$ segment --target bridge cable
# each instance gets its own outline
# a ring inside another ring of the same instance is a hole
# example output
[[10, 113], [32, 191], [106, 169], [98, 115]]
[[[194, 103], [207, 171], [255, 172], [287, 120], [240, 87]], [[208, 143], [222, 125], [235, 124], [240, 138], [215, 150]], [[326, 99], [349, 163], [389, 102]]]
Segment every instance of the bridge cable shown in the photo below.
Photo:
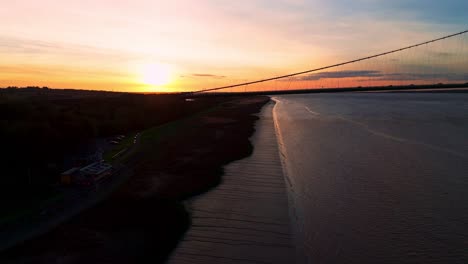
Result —
[[299, 72], [289, 74], [275, 77], [269, 78], [248, 82], [231, 85], [212, 88], [189, 92], [190, 94], [206, 92], [219, 90], [237, 87], [247, 85], [259, 83], [291, 77], [304, 74], [318, 71], [336, 67], [340, 66], [354, 63], [390, 54], [410, 49], [439, 41], [450, 38], [468, 33], [468, 29], [460, 32], [420, 43], [402, 48], [389, 51], [357, 59], [336, 64], [318, 68]]

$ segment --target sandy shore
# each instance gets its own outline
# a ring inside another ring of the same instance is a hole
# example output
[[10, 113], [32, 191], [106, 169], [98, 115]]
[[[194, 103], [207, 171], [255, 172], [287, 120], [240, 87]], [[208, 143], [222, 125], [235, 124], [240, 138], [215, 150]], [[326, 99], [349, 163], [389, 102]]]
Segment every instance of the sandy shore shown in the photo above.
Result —
[[253, 154], [249, 157], [227, 165], [220, 185], [214, 189], [193, 199], [189, 203], [192, 221], [191, 227], [168, 262], [172, 264], [193, 263], [294, 263], [294, 251], [289, 220], [287, 194], [278, 149], [272, 115], [273, 102], [264, 107], [256, 124], [256, 131], [251, 140], [254, 146]]

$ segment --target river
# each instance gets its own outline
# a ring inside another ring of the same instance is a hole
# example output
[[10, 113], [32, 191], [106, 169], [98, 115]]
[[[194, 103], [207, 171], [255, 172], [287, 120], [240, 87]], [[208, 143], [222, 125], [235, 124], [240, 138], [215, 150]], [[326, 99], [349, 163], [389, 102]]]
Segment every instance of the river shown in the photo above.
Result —
[[285, 95], [272, 97], [277, 101], [274, 111], [276, 128], [289, 189], [290, 205], [300, 263], [468, 263], [468, 93], [341, 93], [334, 94]]

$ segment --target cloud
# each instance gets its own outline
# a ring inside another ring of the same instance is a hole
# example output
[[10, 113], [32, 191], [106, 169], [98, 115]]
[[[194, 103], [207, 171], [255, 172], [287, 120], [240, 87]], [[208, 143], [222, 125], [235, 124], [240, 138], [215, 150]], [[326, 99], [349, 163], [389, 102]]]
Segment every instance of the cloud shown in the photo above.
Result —
[[355, 78], [360, 77], [373, 78], [382, 77], [383, 75], [380, 71], [366, 70], [359, 70], [357, 71], [349, 70], [346, 71], [323, 72], [322, 72], [310, 74], [308, 75], [298, 77], [294, 80], [301, 81], [317, 80], [324, 79], [329, 79], [350, 78]]
[[[468, 73], [437, 71], [439, 72], [429, 73], [406, 72], [392, 73], [385, 73], [381, 71], [369, 70], [349, 70], [347, 71], [321, 72], [295, 77], [292, 81], [317, 81], [323, 79], [331, 79], [354, 78], [373, 78], [374, 80], [387, 81], [399, 81], [436, 80], [459, 81], [468, 81]], [[284, 81], [291, 81], [287, 77]]]
[[212, 78], [219, 79], [226, 78], [226, 76], [220, 75], [209, 74], [203, 73], [194, 73], [196, 74], [191, 74], [192, 77], [203, 77]]
[[413, 19], [422, 20], [437, 24], [443, 23], [448, 24], [452, 24], [457, 23], [462, 24], [467, 22], [466, 12], [468, 5], [468, 1], [458, 0], [433, 1], [405, 0], [394, 0], [390, 1], [375, 2], [374, 11], [382, 13], [390, 16], [396, 12], [404, 10], [409, 15], [413, 15]]
[[429, 55], [428, 56], [432, 57], [448, 59], [448, 58], [452, 58], [458, 56], [458, 54], [454, 52], [443, 52], [433, 51], [429, 51]]
[[65, 61], [69, 61], [71, 57], [76, 63], [79, 60], [89, 61], [93, 60], [102, 61], [124, 62], [132, 60], [138, 60], [144, 57], [142, 55], [106, 48], [107, 49], [79, 44], [73, 44], [62, 42], [47, 41], [11, 36], [0, 36], [0, 55], [6, 56], [9, 55], [33, 56], [29, 59], [39, 58], [46, 56], [62, 57]]
[[49, 52], [63, 48], [55, 44], [37, 40], [26, 40], [24, 39], [0, 36], [0, 52], [6, 52], [34, 54], [41, 54], [45, 52]]
[[379, 80], [392, 81], [408, 81], [415, 80], [413, 81], [422, 80], [436, 80], [459, 81], [468, 81], [468, 73], [457, 73], [453, 72], [451, 73], [398, 73], [386, 74], [379, 78]]

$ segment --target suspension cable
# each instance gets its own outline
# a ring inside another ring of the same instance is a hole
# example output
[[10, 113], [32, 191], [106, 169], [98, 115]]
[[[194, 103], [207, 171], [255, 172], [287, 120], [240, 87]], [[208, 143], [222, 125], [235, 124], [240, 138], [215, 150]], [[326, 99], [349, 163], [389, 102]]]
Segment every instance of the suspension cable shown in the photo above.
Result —
[[259, 83], [291, 77], [304, 74], [318, 71], [336, 67], [349, 64], [371, 59], [374, 58], [410, 49], [427, 44], [432, 43], [439, 41], [468, 33], [468, 29], [460, 32], [420, 43], [402, 48], [389, 51], [353, 60], [331, 65], [304, 71], [289, 74], [270, 78], [262, 79], [254, 81], [247, 82], [231, 85], [212, 88], [206, 89], [190, 92], [191, 93], [197, 93], [213, 91], [231, 88], [247, 85]]

